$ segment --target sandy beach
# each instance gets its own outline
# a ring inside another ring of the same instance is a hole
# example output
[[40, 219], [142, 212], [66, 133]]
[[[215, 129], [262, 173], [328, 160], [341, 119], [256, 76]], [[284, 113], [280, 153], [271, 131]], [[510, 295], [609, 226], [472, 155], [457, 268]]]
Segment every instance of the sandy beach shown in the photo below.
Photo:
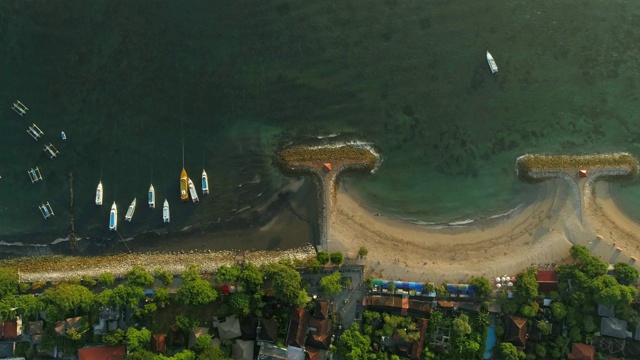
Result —
[[508, 217], [474, 223], [469, 226], [437, 229], [403, 222], [374, 215], [375, 210], [366, 208], [357, 202], [341, 184], [329, 220], [329, 251], [342, 251], [354, 259], [361, 245], [369, 250], [368, 257], [362, 261], [373, 276], [401, 280], [444, 282], [462, 282], [473, 276], [484, 276], [488, 278], [505, 275], [513, 275], [530, 266], [551, 266], [569, 260], [569, 248], [574, 244], [587, 245], [593, 253], [612, 263], [620, 261], [635, 263], [630, 257], [640, 255], [639, 235], [640, 226], [622, 213], [608, 195], [608, 183], [598, 180], [586, 200], [584, 222], [580, 218], [580, 201], [577, 188], [565, 179], [552, 179], [536, 186], [541, 186], [538, 198], [533, 202], [520, 207]]

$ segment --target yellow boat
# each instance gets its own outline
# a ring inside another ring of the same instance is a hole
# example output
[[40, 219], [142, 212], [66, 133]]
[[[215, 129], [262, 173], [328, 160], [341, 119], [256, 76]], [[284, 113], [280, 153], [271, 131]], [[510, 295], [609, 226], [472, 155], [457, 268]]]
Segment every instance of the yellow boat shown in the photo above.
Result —
[[183, 201], [187, 201], [189, 200], [188, 189], [188, 176], [186, 171], [183, 167], [180, 178], [180, 188], [181, 200]]

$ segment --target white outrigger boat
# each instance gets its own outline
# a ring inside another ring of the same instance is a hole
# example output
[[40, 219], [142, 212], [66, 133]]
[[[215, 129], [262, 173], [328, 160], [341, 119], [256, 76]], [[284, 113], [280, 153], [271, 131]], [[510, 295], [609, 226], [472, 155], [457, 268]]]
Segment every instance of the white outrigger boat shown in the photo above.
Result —
[[169, 223], [170, 221], [170, 213], [169, 204], [167, 199], [164, 200], [163, 211], [163, 222], [165, 223]]
[[194, 184], [190, 178], [188, 180], [188, 187], [193, 203], [198, 203], [199, 201], [198, 195], [196, 190]]
[[18, 100], [17, 99], [15, 103], [13, 103], [12, 109], [21, 116], [24, 116], [29, 109], [22, 103]]
[[203, 168], [202, 177], [202, 190], [203, 194], [209, 194], [208, 177], [206, 172]]
[[59, 153], [59, 152], [51, 142], [49, 145], [45, 145], [43, 149], [43, 151], [49, 155], [51, 159], [52, 159], [58, 155]]
[[117, 207], [115, 201], [114, 201], [111, 208], [109, 222], [109, 229], [112, 231], [117, 230]]
[[133, 216], [135, 212], [136, 204], [136, 199], [138, 198], [134, 198], [127, 211], [125, 217], [125, 221], [130, 222], [131, 222]]
[[42, 180], [42, 177], [38, 168], [37, 166], [34, 170], [34, 168], [31, 168], [28, 172], [30, 178], [32, 183]]
[[154, 209], [155, 207], [155, 191], [153, 186], [151, 183], [148, 193], [148, 202], [149, 208]]
[[102, 181], [100, 181], [97, 187], [96, 192], [96, 196], [95, 201], [96, 205], [102, 205], [103, 201], [103, 186], [101, 182]]
[[486, 56], [488, 64], [493, 74], [496, 74], [498, 71], [498, 67], [493, 57], [489, 52], [490, 51], [486, 51]]
[[36, 124], [31, 124], [33, 125], [29, 126], [27, 130], [26, 130], [29, 135], [37, 141], [44, 133], [41, 130]]
[[39, 208], [42, 214], [44, 219], [47, 219], [54, 215], [55, 215], [49, 203], [48, 201], [45, 205], [44, 203], [39, 206]]

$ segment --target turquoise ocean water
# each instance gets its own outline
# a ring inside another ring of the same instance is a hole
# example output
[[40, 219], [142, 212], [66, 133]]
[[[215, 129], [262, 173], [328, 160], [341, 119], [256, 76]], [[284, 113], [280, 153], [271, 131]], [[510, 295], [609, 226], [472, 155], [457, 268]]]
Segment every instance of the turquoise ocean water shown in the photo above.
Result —
[[[366, 205], [389, 215], [422, 223], [451, 223], [501, 214], [533, 198], [539, 187], [518, 182], [514, 172], [514, 158], [524, 153], [582, 153], [626, 150], [640, 157], [639, 81], [640, 3], [631, 1], [379, 1], [154, 1], [61, 1], [0, 1], [0, 204], [0, 242], [47, 243], [67, 235], [69, 224], [69, 172], [73, 172], [74, 214], [78, 236], [113, 239], [107, 228], [110, 203], [117, 201], [121, 218], [119, 228], [124, 237], [159, 229], [176, 231], [197, 223], [223, 221], [253, 210], [275, 196], [288, 181], [272, 167], [271, 155], [280, 145], [328, 135], [322, 142], [359, 140], [372, 143], [384, 159], [376, 174], [346, 176], [343, 183]], [[207, 170], [213, 191], [197, 206], [178, 202], [178, 180], [182, 165], [182, 138], [185, 145], [185, 167], [197, 185], [203, 168]], [[613, 195], [632, 218], [640, 219], [640, 186], [635, 183], [616, 186]], [[171, 203], [172, 223], [166, 228], [161, 223], [161, 204], [166, 196]], [[153, 212], [146, 208], [146, 191], [152, 181], [156, 189], [158, 207]], [[43, 221], [37, 206], [49, 200], [57, 215], [50, 221]], [[133, 223], [124, 225], [123, 215], [134, 196], [139, 200]], [[485, 59], [485, 50], [492, 51], [501, 72], [492, 76]], [[31, 185], [26, 170], [38, 165], [45, 181]], [[98, 180], [105, 184], [104, 206], [95, 207], [94, 198]], [[60, 157], [50, 161], [41, 148], [51, 141], [60, 151]], [[23, 119], [10, 109], [17, 98], [31, 109]], [[36, 142], [24, 131], [35, 122], [46, 134]], [[59, 139], [64, 129], [69, 140]]]

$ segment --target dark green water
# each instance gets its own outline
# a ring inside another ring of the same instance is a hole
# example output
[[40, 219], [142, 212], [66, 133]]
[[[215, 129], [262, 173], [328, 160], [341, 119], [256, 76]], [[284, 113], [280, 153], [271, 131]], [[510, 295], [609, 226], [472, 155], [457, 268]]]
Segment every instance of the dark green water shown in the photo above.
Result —
[[[0, 240], [45, 243], [68, 233], [69, 171], [74, 173], [75, 215], [78, 237], [116, 238], [107, 228], [109, 207], [114, 200], [119, 206], [120, 230], [124, 237], [164, 228], [161, 222], [161, 204], [165, 197], [170, 200], [172, 219], [169, 230], [236, 217], [267, 202], [289, 181], [273, 169], [270, 156], [280, 144], [323, 135], [341, 134], [324, 140], [358, 140], [373, 143], [384, 159], [376, 174], [345, 176], [345, 185], [369, 206], [399, 217], [424, 222], [451, 222], [501, 214], [530, 199], [538, 187], [519, 183], [512, 168], [516, 157], [526, 152], [575, 153], [627, 151], [640, 156], [639, 86], [640, 3], [588, 1], [367, 1], [316, 1], [190, 1], [0, 1], [0, 105]], [[179, 203], [178, 180], [182, 165], [182, 133], [185, 141], [185, 166], [196, 185], [203, 167], [207, 170], [213, 191], [198, 205]], [[617, 186], [614, 194], [632, 217], [639, 218], [640, 185]], [[45, 223], [36, 206], [49, 200], [57, 215]], [[132, 224], [124, 224], [124, 212], [135, 196], [139, 204]], [[146, 191], [153, 181], [158, 209], [146, 209]], [[104, 206], [94, 206], [95, 187], [101, 179], [105, 187]], [[17, 98], [31, 109], [23, 119], [9, 108]], [[486, 49], [493, 53], [501, 72], [492, 76], [485, 59]], [[34, 122], [46, 133], [37, 143], [24, 130]], [[45, 181], [31, 185], [26, 171], [38, 165]], [[41, 148], [51, 141], [62, 153], [51, 161]], [[59, 131], [64, 130], [69, 140], [60, 141]]]

